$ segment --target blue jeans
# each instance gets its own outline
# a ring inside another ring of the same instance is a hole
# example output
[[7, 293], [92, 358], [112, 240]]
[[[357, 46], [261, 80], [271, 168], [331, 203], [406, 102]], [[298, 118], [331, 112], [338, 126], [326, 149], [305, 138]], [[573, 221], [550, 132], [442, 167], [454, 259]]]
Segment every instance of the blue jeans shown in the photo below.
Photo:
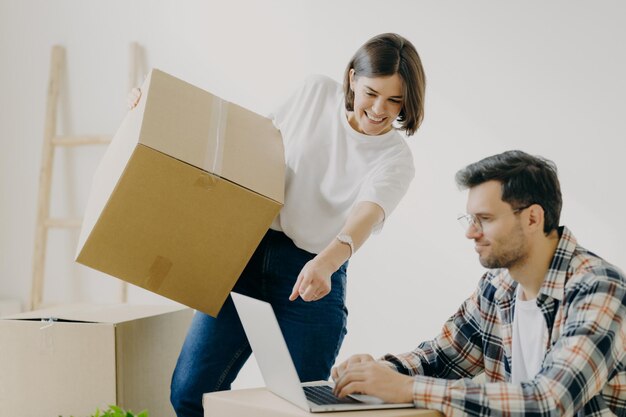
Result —
[[[288, 299], [300, 271], [315, 255], [296, 247], [284, 233], [269, 230], [250, 260], [236, 284], [233, 291], [266, 301], [272, 304], [301, 382], [329, 379], [330, 371], [346, 333], [347, 311], [345, 304], [346, 272], [347, 262], [332, 275], [332, 292], [318, 301], [305, 302], [300, 298], [293, 302]], [[230, 389], [232, 383], [252, 352], [230, 295], [216, 318], [196, 311], [173, 374], [171, 389], [171, 401], [178, 417], [203, 417], [202, 397], [203, 393]]]

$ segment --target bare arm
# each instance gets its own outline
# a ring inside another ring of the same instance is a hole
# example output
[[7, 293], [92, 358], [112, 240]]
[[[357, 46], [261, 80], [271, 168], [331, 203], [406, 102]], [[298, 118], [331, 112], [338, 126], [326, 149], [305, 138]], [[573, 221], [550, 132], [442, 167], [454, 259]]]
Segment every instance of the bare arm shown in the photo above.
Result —
[[[326, 248], [305, 265], [299, 275], [289, 299], [293, 301], [299, 296], [305, 301], [315, 301], [327, 295], [331, 289], [331, 276], [352, 254], [349, 246], [333, 238]], [[372, 202], [360, 202], [352, 210], [340, 233], [352, 236], [355, 253], [369, 237], [374, 227], [384, 220], [384, 211], [379, 205]]]

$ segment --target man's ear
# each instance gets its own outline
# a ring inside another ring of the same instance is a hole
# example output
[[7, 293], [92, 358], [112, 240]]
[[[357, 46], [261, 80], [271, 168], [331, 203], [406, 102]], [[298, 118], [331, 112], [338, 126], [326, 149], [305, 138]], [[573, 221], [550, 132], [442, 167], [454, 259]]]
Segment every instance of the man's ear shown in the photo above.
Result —
[[528, 212], [528, 218], [527, 223], [528, 227], [532, 230], [537, 230], [543, 234], [544, 222], [544, 216], [545, 214], [543, 208], [538, 204], [533, 204], [527, 208]]

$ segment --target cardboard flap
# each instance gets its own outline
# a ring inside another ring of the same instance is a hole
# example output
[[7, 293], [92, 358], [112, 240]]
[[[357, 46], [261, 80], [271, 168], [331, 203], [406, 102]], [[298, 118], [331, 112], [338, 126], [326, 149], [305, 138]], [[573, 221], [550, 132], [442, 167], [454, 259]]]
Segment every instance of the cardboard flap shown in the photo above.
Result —
[[54, 318], [58, 322], [99, 323], [115, 324], [183, 309], [184, 307], [173, 305], [144, 305], [113, 304], [107, 305], [79, 304], [72, 304], [52, 307], [3, 317], [2, 320], [43, 320]]
[[141, 127], [139, 142], [156, 150], [208, 172], [222, 177], [282, 204], [284, 200], [283, 194], [285, 169], [282, 137], [269, 119], [231, 103], [224, 101], [208, 92], [153, 68], [142, 89], [144, 93], [143, 123]]
[[284, 204], [284, 181], [286, 168], [284, 158], [284, 150], [282, 138], [270, 120], [234, 104], [229, 104], [228, 119], [226, 130], [229, 139], [224, 143], [222, 176], [253, 191], [259, 192], [265, 196], [281, 204]]

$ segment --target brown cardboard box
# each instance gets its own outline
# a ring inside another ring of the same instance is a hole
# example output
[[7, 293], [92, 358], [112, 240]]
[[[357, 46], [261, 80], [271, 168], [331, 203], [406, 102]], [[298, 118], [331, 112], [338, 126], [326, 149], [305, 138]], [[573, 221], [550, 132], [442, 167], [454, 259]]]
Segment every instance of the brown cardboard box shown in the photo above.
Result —
[[[47, 416], [81, 417], [93, 414], [98, 406], [101, 410], [113, 404], [138, 412], [147, 408], [151, 417], [171, 417], [175, 415], [169, 401], [169, 387], [173, 369], [193, 313], [191, 309], [174, 306], [135, 306], [121, 304], [108, 306], [88, 305], [75, 305], [58, 307], [10, 316], [0, 319], [0, 416], [38, 417]], [[53, 317], [58, 321], [40, 321]]]
[[[254, 389], [248, 389], [208, 393], [203, 396], [204, 417], [219, 417], [223, 416], [236, 417], [304, 417], [314, 415], [280, 398], [263, 387]], [[325, 417], [440, 417], [444, 415], [434, 410], [416, 409], [389, 409], [383, 410], [347, 411], [337, 412], [319, 413]]]
[[215, 316], [283, 203], [285, 163], [281, 136], [270, 120], [233, 104], [227, 103], [205, 91], [157, 70], [152, 70], [142, 87], [143, 94], [137, 107], [128, 113], [107, 151], [95, 175], [79, 240], [77, 261], [83, 264]]

